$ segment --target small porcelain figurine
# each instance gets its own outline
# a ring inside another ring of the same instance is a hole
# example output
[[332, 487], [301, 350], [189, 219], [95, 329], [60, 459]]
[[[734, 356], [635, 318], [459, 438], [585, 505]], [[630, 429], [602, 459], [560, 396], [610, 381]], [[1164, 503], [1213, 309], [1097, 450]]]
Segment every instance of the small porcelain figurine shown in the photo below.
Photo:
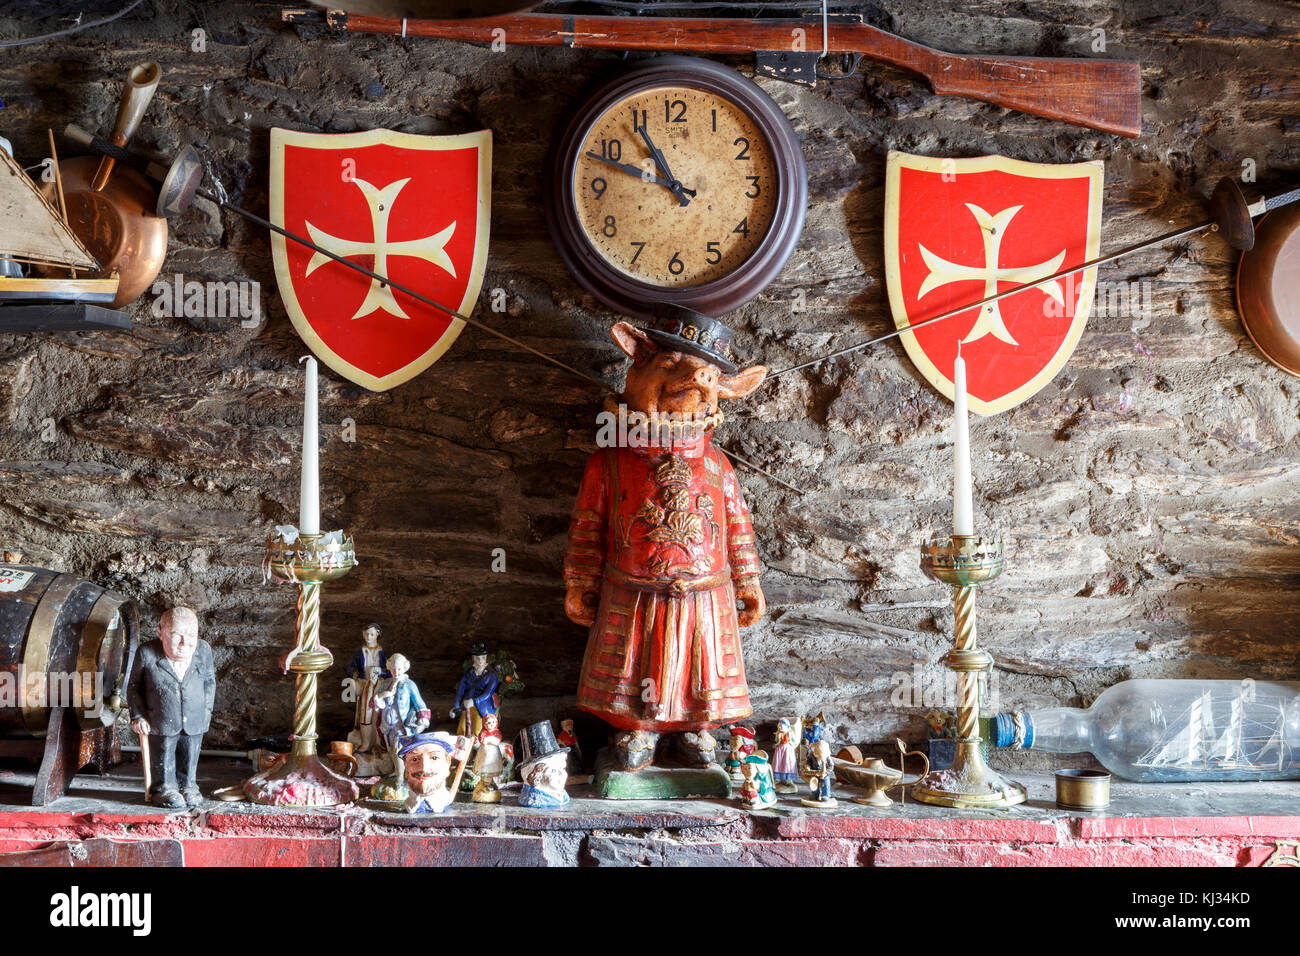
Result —
[[402, 738], [398, 752], [401, 759], [407, 784], [403, 807], [407, 813], [442, 813], [455, 797], [447, 783], [453, 761], [467, 760], [471, 741], [442, 732], [416, 734]]
[[497, 694], [501, 676], [489, 664], [486, 646], [483, 642], [474, 642], [469, 649], [469, 662], [455, 690], [456, 700], [448, 715], [457, 721], [457, 734], [475, 737], [483, 730], [483, 717], [488, 714], [498, 714], [499, 698]]
[[557, 741], [560, 745], [568, 749], [568, 756], [567, 769], [570, 777], [578, 777], [583, 775], [582, 758], [581, 750], [576, 736], [574, 719], [561, 719], [560, 724], [560, 732], [556, 735]]
[[519, 802], [521, 806], [550, 808], [566, 806], [571, 801], [565, 789], [569, 748], [560, 746], [555, 737], [550, 721], [541, 721], [525, 728], [519, 735], [518, 748], [522, 786]]
[[344, 687], [355, 701], [354, 727], [347, 740], [352, 744], [354, 753], [370, 754], [383, 749], [377, 726], [378, 711], [374, 704], [374, 697], [381, 681], [391, 676], [387, 669], [388, 656], [380, 645], [381, 628], [378, 624], [370, 623], [362, 630], [362, 644], [345, 669]]
[[140, 736], [146, 769], [148, 799], [155, 805], [169, 809], [196, 808], [205, 802], [197, 784], [197, 766], [204, 734], [208, 731], [215, 698], [216, 682], [212, 648], [199, 637], [198, 615], [190, 608], [178, 607], [165, 611], [158, 624], [158, 639], [139, 645], [127, 691], [132, 730]]
[[483, 728], [476, 741], [477, 750], [472, 767], [476, 778], [472, 800], [481, 803], [499, 803], [501, 799], [499, 784], [509, 776], [513, 761], [513, 748], [508, 744], [504, 744], [498, 727], [497, 714], [484, 714]]
[[757, 751], [753, 754], [748, 755], [741, 761], [741, 772], [742, 780], [739, 793], [742, 806], [750, 810], [765, 809], [776, 805], [778, 801], [771, 768], [764, 751]]
[[379, 799], [400, 800], [405, 798], [404, 774], [399, 749], [401, 738], [418, 735], [429, 726], [431, 715], [415, 683], [407, 675], [411, 664], [405, 655], [398, 653], [387, 660], [392, 676], [381, 681], [373, 702], [379, 711], [378, 729], [386, 747], [393, 759], [394, 769], [392, 775], [377, 784], [374, 793]]
[[755, 733], [753, 729], [742, 725], [735, 725], [730, 728], [730, 753], [726, 763], [726, 768], [730, 774], [733, 782], [739, 782], [742, 778], [742, 765], [745, 758], [755, 752]]
[[804, 807], [824, 809], [834, 808], [838, 805], [831, 793], [831, 784], [834, 776], [830, 744], [826, 737], [826, 729], [823, 715], [819, 714], [816, 718], [810, 719], [805, 729], [805, 775], [812, 796], [803, 798], [801, 802]]
[[781, 793], [796, 793], [799, 789], [798, 749], [802, 736], [802, 719], [796, 719], [793, 726], [788, 718], [780, 718], [776, 733], [776, 740], [771, 762], [776, 792]]

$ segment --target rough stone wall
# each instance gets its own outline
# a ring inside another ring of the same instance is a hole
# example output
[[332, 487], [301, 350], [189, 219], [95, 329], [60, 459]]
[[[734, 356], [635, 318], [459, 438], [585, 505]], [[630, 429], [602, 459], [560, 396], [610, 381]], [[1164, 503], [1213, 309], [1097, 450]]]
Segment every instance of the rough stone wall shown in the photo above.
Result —
[[[1299, 403], [1296, 382], [1261, 359], [1234, 313], [1232, 255], [1214, 238], [1138, 254], [1100, 278], [1152, 281], [1153, 313], [1093, 317], [1072, 361], [1034, 400], [972, 426], [978, 526], [1006, 535], [1009, 570], [981, 599], [981, 634], [996, 657], [1002, 704], [1083, 703], [1126, 676], [1292, 676], [1297, 662]], [[134, 305], [134, 332], [0, 336], [0, 538], [36, 563], [80, 573], [141, 599], [150, 622], [172, 600], [197, 605], [220, 672], [214, 744], [289, 729], [292, 691], [274, 663], [291, 643], [293, 593], [259, 583], [263, 536], [295, 512], [302, 346], [277, 297], [264, 233], [200, 200], [173, 233], [163, 276], [260, 281], [267, 321], [248, 330], [232, 319], [154, 317], [148, 295]], [[946, 50], [1084, 56], [1101, 26], [1111, 55], [1144, 63], [1144, 137], [1126, 141], [962, 99], [932, 96], [908, 77], [880, 66], [815, 89], [761, 80], [801, 133], [812, 186], [807, 226], [790, 264], [765, 294], [733, 315], [753, 352], [775, 367], [888, 330], [880, 241], [886, 149], [962, 157], [995, 152], [1035, 161], [1106, 160], [1104, 247], [1112, 248], [1201, 217], [1200, 196], [1252, 159], [1262, 181], [1283, 181], [1300, 167], [1300, 10], [1282, 2], [1200, 3], [970, 0], [959, 5], [887, 3], [878, 23]], [[616, 54], [516, 48], [496, 54], [452, 43], [361, 36], [339, 39], [279, 27], [278, 4], [155, 2], [109, 27], [35, 47], [0, 51], [0, 127], [27, 166], [45, 156], [46, 127], [109, 127], [127, 68], [153, 57], [165, 74], [137, 143], [163, 153], [190, 142], [204, 150], [211, 176], [241, 205], [264, 211], [269, 127], [343, 132], [380, 126], [425, 134], [492, 128], [495, 153], [491, 256], [483, 289], [505, 288], [510, 310], [482, 318], [564, 360], [616, 382], [621, 365], [604, 332], [613, 319], [570, 279], [547, 238], [539, 202], [550, 133], [587, 82], [618, 65]], [[324, 594], [324, 641], [346, 659], [362, 624], [377, 619], [442, 711], [467, 642], [480, 638], [515, 655], [528, 693], [508, 706], [507, 724], [559, 714], [571, 702], [585, 635], [563, 617], [559, 579], [568, 511], [593, 434], [598, 390], [499, 341], [467, 329], [447, 356], [412, 383], [375, 395], [322, 373], [324, 523], [355, 533], [362, 567]], [[918, 545], [949, 522], [951, 461], [949, 410], [893, 344], [795, 376], [732, 408], [721, 442], [808, 491], [801, 497], [742, 470], [755, 519], [771, 615], [745, 639], [757, 717], [824, 710], [841, 738], [872, 742], [901, 731], [920, 737], [924, 709], [891, 706], [891, 675], [936, 660], [951, 638], [950, 598], [918, 571]], [[0, 17], [0, 37], [64, 25], [20, 3]], [[334, 670], [322, 690], [324, 728], [342, 728], [350, 708], [332, 697]], [[507, 549], [508, 572], [490, 572], [492, 548]], [[191, 51], [193, 29], [206, 30], [207, 52]], [[357, 441], [340, 441], [342, 420], [355, 420]], [[805, 290], [809, 311], [791, 314], [797, 290]]]

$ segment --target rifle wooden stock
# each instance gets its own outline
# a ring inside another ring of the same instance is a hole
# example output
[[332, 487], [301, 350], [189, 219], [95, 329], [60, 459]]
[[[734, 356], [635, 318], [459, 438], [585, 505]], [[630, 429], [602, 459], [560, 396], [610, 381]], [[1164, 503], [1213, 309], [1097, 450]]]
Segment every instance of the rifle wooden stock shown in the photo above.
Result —
[[[1081, 58], [1053, 58], [951, 54], [918, 44], [863, 23], [829, 22], [825, 45], [829, 54], [858, 54], [924, 77], [936, 94], [966, 96], [1035, 115], [1129, 137], [1140, 136], [1140, 65], [1135, 62]], [[523, 14], [459, 20], [392, 19], [330, 11], [324, 16], [329, 26], [351, 32], [398, 35], [486, 43], [497, 40], [520, 45], [619, 50], [725, 53], [792, 50], [799, 29], [804, 49], [819, 49], [822, 41], [821, 20], [764, 20]], [[320, 11], [284, 10], [281, 17], [287, 22], [319, 21]]]

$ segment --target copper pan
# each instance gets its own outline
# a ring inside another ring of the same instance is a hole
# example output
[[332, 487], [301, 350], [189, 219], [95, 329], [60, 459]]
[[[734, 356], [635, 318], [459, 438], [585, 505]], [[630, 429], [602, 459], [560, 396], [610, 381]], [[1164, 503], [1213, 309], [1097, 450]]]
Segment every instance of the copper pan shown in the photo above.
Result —
[[[110, 157], [85, 156], [61, 161], [59, 167], [69, 226], [99, 262], [103, 271], [94, 275], [106, 276], [116, 271], [120, 278], [118, 293], [112, 304], [118, 308], [136, 299], [150, 286], [162, 267], [167, 247], [167, 220], [156, 215], [157, 194], [146, 178], [132, 168], [115, 164]], [[160, 70], [155, 62], [139, 64], [129, 71], [111, 141], [124, 147], [137, 127], [157, 87]], [[45, 184], [46, 193], [53, 189], [53, 184]]]
[[1237, 275], [1237, 296], [1239, 311], [1248, 334], [1268, 360], [1290, 374], [1300, 376], [1300, 203], [1293, 203], [1268, 213], [1258, 224], [1254, 247], [1242, 254]]

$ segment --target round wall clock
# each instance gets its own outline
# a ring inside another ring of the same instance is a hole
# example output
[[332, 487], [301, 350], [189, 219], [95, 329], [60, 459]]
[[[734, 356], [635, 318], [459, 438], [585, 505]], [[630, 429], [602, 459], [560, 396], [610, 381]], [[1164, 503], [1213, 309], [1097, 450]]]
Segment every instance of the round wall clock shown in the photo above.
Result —
[[581, 284], [609, 306], [628, 315], [646, 316], [655, 302], [671, 302], [714, 316], [730, 311], [758, 294], [784, 266], [800, 235], [807, 201], [806, 169], [797, 134], [781, 110], [756, 84], [727, 67], [697, 58], [669, 56], [648, 60], [606, 84], [579, 106], [553, 147], [547, 194], [547, 225], [564, 262]]

